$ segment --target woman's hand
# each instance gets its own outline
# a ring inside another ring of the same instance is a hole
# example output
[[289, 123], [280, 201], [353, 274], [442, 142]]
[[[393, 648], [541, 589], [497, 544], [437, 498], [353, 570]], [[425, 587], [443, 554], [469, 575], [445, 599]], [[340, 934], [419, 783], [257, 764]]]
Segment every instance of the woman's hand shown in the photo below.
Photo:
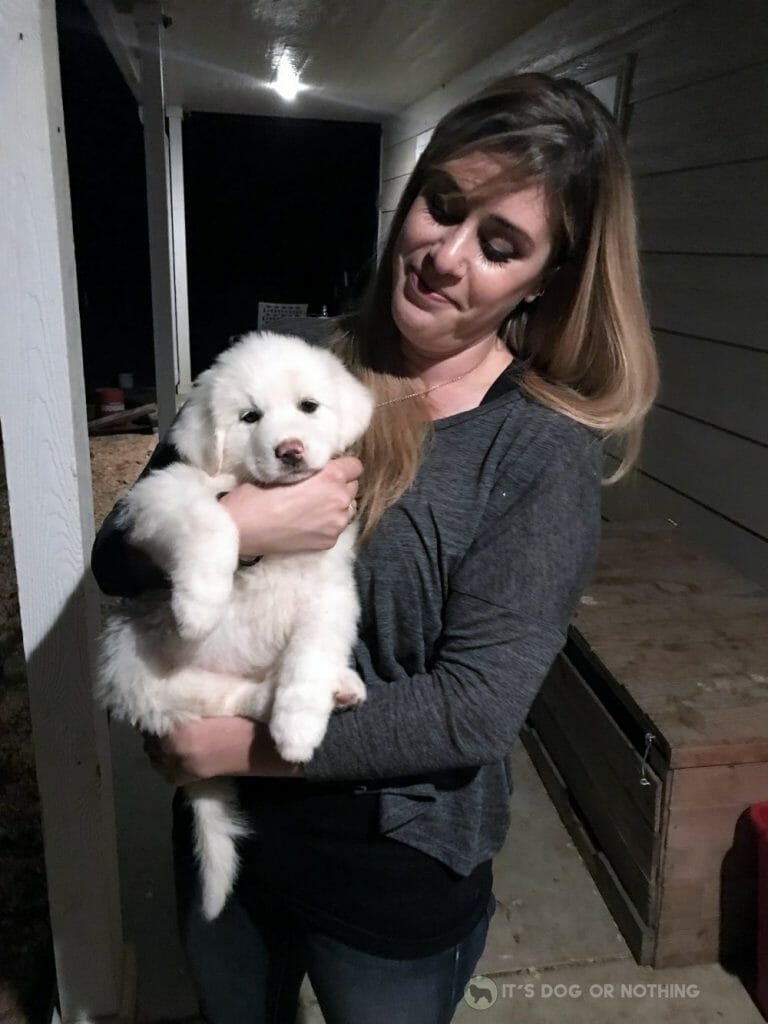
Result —
[[283, 761], [276, 749], [266, 725], [244, 717], [229, 716], [198, 719], [178, 726], [170, 733], [162, 737], [143, 732], [145, 750], [153, 767], [170, 783], [177, 785], [225, 775], [255, 775], [277, 777], [303, 777], [302, 766]]
[[333, 547], [341, 533], [349, 524], [352, 514], [350, 507], [357, 493], [362, 464], [353, 456], [344, 456], [332, 460], [320, 471], [308, 479], [295, 484], [267, 487], [245, 484], [239, 486], [221, 499], [221, 503], [233, 518], [240, 532], [240, 556], [246, 559], [259, 555], [327, 550]]

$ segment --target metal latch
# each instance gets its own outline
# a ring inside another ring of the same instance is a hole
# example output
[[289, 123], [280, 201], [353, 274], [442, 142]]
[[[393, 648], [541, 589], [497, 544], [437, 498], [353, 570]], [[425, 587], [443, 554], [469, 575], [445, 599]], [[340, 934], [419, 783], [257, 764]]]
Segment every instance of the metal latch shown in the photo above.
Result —
[[648, 732], [645, 735], [645, 747], [641, 763], [640, 778], [640, 785], [646, 786], [651, 785], [652, 780], [646, 776], [646, 769], [647, 761], [651, 745], [655, 741], [656, 737], [652, 733]]

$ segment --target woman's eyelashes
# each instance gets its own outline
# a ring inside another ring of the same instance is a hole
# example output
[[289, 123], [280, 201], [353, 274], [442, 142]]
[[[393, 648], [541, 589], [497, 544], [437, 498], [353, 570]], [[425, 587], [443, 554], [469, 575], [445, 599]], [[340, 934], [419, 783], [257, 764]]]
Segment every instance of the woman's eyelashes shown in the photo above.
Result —
[[501, 250], [496, 248], [487, 241], [481, 239], [481, 250], [484, 258], [489, 262], [497, 264], [500, 263], [505, 263], [516, 257], [515, 251]]
[[[460, 224], [466, 215], [466, 204], [463, 199], [450, 197], [440, 192], [424, 192], [424, 199], [430, 216], [436, 223], [446, 226]], [[517, 256], [515, 249], [510, 247], [510, 242], [505, 239], [498, 238], [503, 247], [499, 248], [487, 237], [481, 236], [479, 240], [481, 253], [485, 261], [494, 264], [506, 263]]]

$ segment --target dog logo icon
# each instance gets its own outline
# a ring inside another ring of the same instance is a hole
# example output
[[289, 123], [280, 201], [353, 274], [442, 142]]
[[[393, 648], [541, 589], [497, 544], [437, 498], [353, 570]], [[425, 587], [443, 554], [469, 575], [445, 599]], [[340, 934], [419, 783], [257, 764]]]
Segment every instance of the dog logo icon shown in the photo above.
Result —
[[498, 997], [498, 989], [496, 983], [489, 977], [479, 975], [471, 978], [465, 987], [464, 994], [464, 1000], [471, 1008], [481, 1010], [488, 1009], [494, 1005]]

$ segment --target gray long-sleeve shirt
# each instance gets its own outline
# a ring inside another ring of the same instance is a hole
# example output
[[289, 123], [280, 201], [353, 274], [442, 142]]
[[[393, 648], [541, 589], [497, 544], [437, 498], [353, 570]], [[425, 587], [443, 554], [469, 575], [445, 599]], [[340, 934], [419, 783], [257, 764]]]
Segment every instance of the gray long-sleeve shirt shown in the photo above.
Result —
[[528, 710], [566, 637], [568, 624], [595, 568], [600, 538], [601, 439], [589, 429], [538, 403], [518, 387], [475, 409], [437, 421], [432, 442], [413, 486], [385, 516], [355, 565], [364, 613], [354, 659], [369, 689], [364, 705], [333, 714], [325, 739], [305, 768], [307, 780], [361, 780], [361, 787], [380, 792], [380, 827], [385, 834], [437, 857], [463, 876], [500, 849], [509, 826], [510, 754]]

